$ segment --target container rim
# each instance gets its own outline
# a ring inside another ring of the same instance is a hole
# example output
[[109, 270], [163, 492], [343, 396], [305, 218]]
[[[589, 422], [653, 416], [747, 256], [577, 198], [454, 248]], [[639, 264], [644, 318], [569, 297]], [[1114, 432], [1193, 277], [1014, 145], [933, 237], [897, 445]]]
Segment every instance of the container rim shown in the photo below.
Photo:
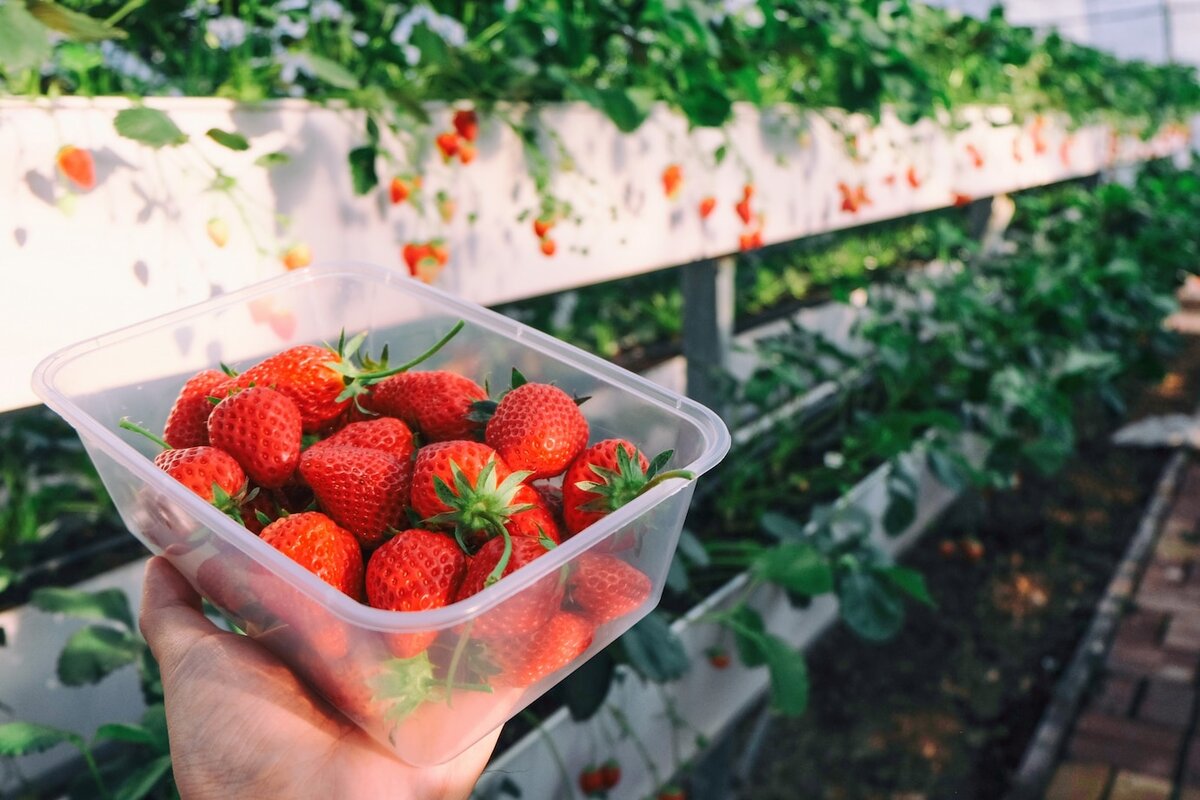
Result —
[[[205, 526], [224, 541], [265, 566], [346, 623], [383, 632], [400, 632], [451, 627], [489, 610], [617, 532], [643, 512], [690, 486], [724, 457], [732, 444], [728, 428], [717, 414], [706, 407], [609, 362], [502, 315], [415, 280], [389, 268], [357, 261], [334, 261], [306, 267], [58, 349], [39, 362], [32, 375], [32, 390], [50, 407], [80, 432], [102, 444], [109, 457], [189, 510]], [[167, 480], [149, 459], [117, 434], [115, 426], [106, 426], [86, 412], [56, 387], [54, 378], [65, 365], [100, 348], [288, 288], [338, 277], [350, 277], [402, 288], [450, 314], [522, 344], [569, 365], [589, 371], [598, 378], [691, 424], [705, 441], [700, 456], [678, 467], [695, 473], [693, 481], [670, 481], [651, 490], [497, 583], [468, 598], [437, 609], [403, 612], [371, 608], [336, 590], [274, 548], [266, 544], [177, 482]]]

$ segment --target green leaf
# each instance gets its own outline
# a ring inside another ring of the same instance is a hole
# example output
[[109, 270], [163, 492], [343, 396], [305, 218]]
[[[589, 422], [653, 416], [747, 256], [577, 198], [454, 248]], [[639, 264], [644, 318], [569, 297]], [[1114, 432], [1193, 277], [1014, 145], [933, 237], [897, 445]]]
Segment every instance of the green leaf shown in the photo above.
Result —
[[905, 531], [916, 520], [916, 507], [911, 498], [900, 494], [890, 495], [882, 520], [885, 531], [890, 535], [895, 536]]
[[308, 51], [301, 51], [300, 55], [304, 56], [307, 60], [312, 73], [317, 79], [334, 87], [346, 90], [354, 90], [360, 88], [360, 84], [357, 78], [348, 70], [336, 62]]
[[216, 128], [211, 128], [205, 133], [209, 138], [221, 145], [231, 150], [238, 151], [243, 151], [248, 150], [250, 146], [248, 141], [244, 135], [234, 132], [229, 132]]
[[889, 583], [884, 583], [872, 570], [852, 570], [840, 578], [837, 587], [841, 617], [856, 634], [870, 641], [884, 641], [895, 636], [901, 628], [904, 620], [904, 607], [898, 595]]
[[804, 525], [792, 517], [773, 511], [769, 511], [762, 514], [759, 521], [761, 528], [770, 535], [780, 540], [795, 539], [802, 539], [805, 535]]
[[0, 725], [0, 756], [12, 757], [42, 752], [63, 743], [69, 743], [81, 748], [85, 745], [82, 738], [73, 732], [29, 722], [18, 721]]
[[109, 620], [118, 622], [132, 632], [134, 626], [127, 598], [124, 592], [116, 588], [90, 592], [58, 587], [37, 589], [31, 596], [31, 602], [36, 608], [49, 613], [59, 613], [81, 619], [98, 621]]
[[733, 624], [729, 625], [734, 634], [735, 645], [742, 663], [749, 667], [761, 666], [767, 662], [767, 656], [762, 642], [766, 634], [765, 625], [759, 612], [745, 605], [737, 608], [731, 615]]
[[52, 55], [53, 50], [45, 27], [28, 11], [23, 3], [16, 0], [9, 0], [0, 4], [0, 67], [11, 73], [39, 67], [43, 63]]
[[169, 776], [172, 764], [170, 755], [162, 755], [145, 764], [131, 773], [117, 788], [114, 795], [114, 800], [140, 800], [148, 795], [153, 791]]
[[49, 0], [25, 0], [25, 5], [31, 14], [47, 27], [64, 35], [69, 39], [80, 42], [96, 42], [111, 39], [127, 39], [127, 33], [118, 28]]
[[570, 712], [572, 718], [577, 721], [583, 721], [591, 718], [601, 709], [608, 694], [615, 672], [616, 663], [609, 650], [605, 649], [579, 667], [559, 684], [557, 691]]
[[142, 652], [145, 646], [141, 640], [127, 633], [109, 627], [89, 626], [81, 629], [71, 636], [60, 654], [58, 662], [58, 677], [65, 685], [74, 686], [96, 683], [115, 670], [134, 662]]
[[282, 151], [278, 151], [264, 154], [255, 159], [255, 165], [260, 167], [269, 168], [290, 163], [292, 157], [287, 153]]
[[798, 716], [804, 713], [808, 705], [809, 693], [809, 680], [806, 662], [802, 653], [795, 651], [784, 641], [770, 634], [763, 636], [762, 647], [771, 679], [771, 707], [781, 713], [792, 716]]
[[965, 487], [966, 477], [961, 466], [957, 460], [945, 451], [936, 446], [928, 450], [926, 460], [931, 471], [940, 483], [953, 491], [960, 491]]
[[148, 746], [152, 747], [156, 746], [156, 740], [152, 733], [141, 726], [121, 723], [109, 723], [98, 728], [94, 737], [96, 741], [117, 741]]
[[375, 165], [377, 154], [376, 148], [372, 146], [363, 146], [351, 150], [348, 156], [354, 190], [357, 195], [364, 195], [378, 185], [378, 178]]
[[910, 597], [919, 602], [930, 607], [937, 607], [935, 602], [929, 591], [924, 575], [916, 570], [900, 566], [891, 566], [887, 567], [877, 568], [877, 572], [885, 577], [896, 587]]
[[153, 108], [140, 107], [119, 111], [114, 120], [114, 126], [118, 134], [156, 149], [166, 146], [177, 146], [186, 142], [188, 138], [164, 112]]
[[600, 89], [587, 98], [609, 117], [623, 133], [630, 133], [636, 130], [648, 116], [651, 106], [644, 103], [644, 95], [618, 88]]
[[1120, 364], [1120, 360], [1115, 354], [1106, 352], [1084, 350], [1077, 347], [1070, 347], [1056, 371], [1058, 377], [1071, 377], [1089, 373], [1096, 373], [1107, 374], [1117, 369]]
[[388, 721], [398, 721], [404, 719], [425, 701], [429, 694], [433, 685], [433, 668], [427, 653], [422, 653], [409, 659], [393, 659], [386, 662], [383, 671], [368, 680], [368, 686], [372, 691], [376, 701], [387, 706], [384, 716]]
[[833, 571], [827, 558], [810, 543], [796, 542], [777, 545], [758, 556], [751, 566], [751, 570], [757, 579], [773, 583], [791, 591], [810, 596], [814, 596], [832, 591], [834, 582]]
[[619, 640], [631, 666], [643, 677], [653, 682], [663, 683], [682, 677], [690, 668], [690, 661], [681, 641], [671, 629], [665, 617], [660, 612], [652, 612], [626, 632]]

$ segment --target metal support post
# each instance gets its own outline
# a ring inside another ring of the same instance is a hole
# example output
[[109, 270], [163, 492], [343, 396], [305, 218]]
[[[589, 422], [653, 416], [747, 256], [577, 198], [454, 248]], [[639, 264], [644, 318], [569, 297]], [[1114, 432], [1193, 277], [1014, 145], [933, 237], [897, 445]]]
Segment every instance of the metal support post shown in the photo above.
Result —
[[727, 399], [723, 390], [725, 370], [731, 350], [734, 326], [735, 258], [727, 256], [682, 267], [683, 319], [683, 349], [687, 364], [687, 392], [690, 397], [724, 415], [722, 407]]

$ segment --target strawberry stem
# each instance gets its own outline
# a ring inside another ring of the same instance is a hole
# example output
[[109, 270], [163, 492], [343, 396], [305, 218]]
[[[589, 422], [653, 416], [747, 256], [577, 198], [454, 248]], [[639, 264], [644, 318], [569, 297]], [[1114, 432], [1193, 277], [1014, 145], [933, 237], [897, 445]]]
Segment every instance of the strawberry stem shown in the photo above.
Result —
[[357, 376], [358, 381], [373, 382], [389, 376], [407, 371], [432, 357], [458, 334], [465, 325], [464, 320], [459, 320], [443, 337], [430, 348], [420, 355], [406, 363], [396, 367], [380, 371], [364, 373]]
[[505, 527], [500, 527], [500, 533], [504, 540], [504, 549], [500, 558], [495, 566], [484, 581], [484, 588], [490, 586], [499, 581], [508, 565], [511, 558], [512, 548], [512, 543], [511, 536]]
[[660, 473], [651, 480], [639, 491], [637, 496], [640, 496], [660, 484], [668, 480], [677, 478], [687, 480], [692, 480], [696, 476], [691, 471], [679, 469]]
[[133, 422], [127, 417], [123, 417], [119, 422], [119, 427], [139, 434], [145, 437], [158, 445], [165, 450], [173, 449], [166, 441], [151, 432], [147, 429]]

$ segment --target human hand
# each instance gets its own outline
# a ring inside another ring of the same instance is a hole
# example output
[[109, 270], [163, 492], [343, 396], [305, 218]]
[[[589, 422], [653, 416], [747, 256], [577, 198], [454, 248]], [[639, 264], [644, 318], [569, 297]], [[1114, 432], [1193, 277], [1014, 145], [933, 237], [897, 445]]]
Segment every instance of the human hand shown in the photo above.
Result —
[[438, 800], [467, 797], [486, 764], [499, 734], [499, 729], [449, 763], [429, 768], [416, 768], [403, 763], [321, 699], [272, 654], [250, 638], [220, 630], [200, 612], [200, 597], [166, 559], [154, 556], [147, 565], [139, 625], [161, 669], [175, 782], [184, 800], [244, 798], [347, 800]]

